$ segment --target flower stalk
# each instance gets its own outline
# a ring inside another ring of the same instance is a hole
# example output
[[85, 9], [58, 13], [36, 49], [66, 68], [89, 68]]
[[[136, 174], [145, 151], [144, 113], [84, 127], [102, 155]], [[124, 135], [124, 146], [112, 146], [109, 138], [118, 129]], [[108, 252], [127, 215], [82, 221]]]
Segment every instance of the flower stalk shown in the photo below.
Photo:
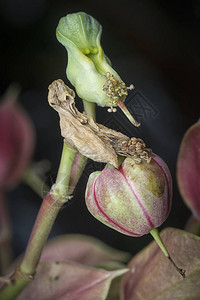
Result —
[[27, 247], [23, 261], [20, 267], [21, 271], [25, 273], [30, 275], [34, 275], [35, 270], [40, 258], [40, 256], [47, 239], [53, 225], [56, 217], [59, 211], [63, 204], [67, 202], [69, 197], [69, 189], [68, 191], [71, 170], [72, 168], [73, 162], [76, 156], [77, 152], [69, 147], [64, 143], [62, 155], [57, 177], [56, 182], [52, 187], [51, 191], [47, 195], [43, 201], [42, 205], [39, 212]]
[[64, 143], [62, 155], [57, 177], [56, 182], [53, 186], [51, 190], [44, 199], [39, 212], [34, 226], [32, 231], [26, 251], [22, 262], [20, 266], [10, 278], [10, 283], [3, 286], [0, 292], [0, 298], [8, 300], [14, 299], [27, 284], [33, 279], [36, 269], [38, 263], [43, 249], [52, 227], [57, 216], [59, 211], [63, 204], [67, 202], [69, 198], [69, 183], [72, 166], [77, 153], [78, 152], [69, 147]]
[[31, 166], [27, 168], [23, 174], [22, 178], [23, 182], [29, 186], [32, 190], [34, 190], [37, 195], [43, 198], [43, 196], [47, 194], [50, 189], [49, 187], [43, 180], [35, 171], [34, 168], [32, 168]]
[[167, 249], [162, 240], [158, 230], [157, 228], [153, 228], [150, 232], [150, 233], [160, 248], [164, 254], [169, 260], [175, 268], [180, 274], [184, 279], [185, 277], [185, 270], [182, 269], [178, 267], [172, 259]]
[[[13, 275], [9, 278], [7, 278], [0, 292], [1, 299], [11, 300], [15, 298], [21, 291], [34, 277], [35, 271], [40, 259], [41, 254], [52, 227], [62, 205], [68, 201], [82, 173], [88, 158], [81, 154], [76, 150], [64, 143], [60, 164], [55, 184], [54, 184], [49, 192], [46, 196], [43, 201], [34, 226], [32, 231], [24, 257], [24, 258], [19, 268], [17, 268]], [[87, 101], [83, 101], [85, 113], [95, 119], [95, 103], [88, 103]], [[31, 174], [28, 176], [32, 178]], [[37, 187], [38, 185], [38, 179], [37, 181]]]

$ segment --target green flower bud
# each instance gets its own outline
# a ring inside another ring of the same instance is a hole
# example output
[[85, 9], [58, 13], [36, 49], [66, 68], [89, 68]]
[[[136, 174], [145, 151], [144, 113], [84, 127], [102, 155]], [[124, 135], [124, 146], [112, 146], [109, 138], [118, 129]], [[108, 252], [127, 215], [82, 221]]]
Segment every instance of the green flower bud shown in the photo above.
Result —
[[[102, 49], [100, 41], [102, 30], [102, 26], [91, 16], [83, 12], [70, 14], [60, 19], [60, 20], [56, 30], [56, 36], [59, 41], [66, 49], [68, 53], [68, 63], [66, 71], [67, 76], [72, 85], [74, 86], [79, 97], [84, 100], [89, 102], [93, 102], [102, 107], [111, 107], [107, 110], [114, 113], [117, 109], [112, 107], [119, 106], [134, 125], [139, 126], [139, 123], [136, 122], [125, 107], [123, 103], [127, 94], [127, 87], [115, 70], [112, 68], [109, 60]], [[133, 85], [129, 88], [132, 89]]]

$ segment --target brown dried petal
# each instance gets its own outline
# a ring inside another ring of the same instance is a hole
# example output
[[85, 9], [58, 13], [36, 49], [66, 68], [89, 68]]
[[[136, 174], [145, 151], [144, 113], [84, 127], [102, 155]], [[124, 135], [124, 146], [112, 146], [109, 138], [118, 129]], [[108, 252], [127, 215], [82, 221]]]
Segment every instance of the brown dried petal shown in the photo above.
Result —
[[128, 140], [128, 137], [123, 134], [110, 129], [100, 124], [95, 123], [92, 118], [81, 113], [76, 109], [74, 102], [74, 93], [71, 89], [66, 86], [62, 80], [55, 80], [49, 87], [49, 91], [48, 100], [50, 105], [59, 113], [60, 119], [61, 133], [64, 138], [66, 143], [77, 150], [82, 154], [96, 161], [109, 163], [118, 168], [118, 164], [117, 155], [114, 146], [119, 140]]
[[59, 79], [54, 81], [49, 87], [49, 91], [48, 100], [50, 105], [59, 113], [60, 121], [61, 133], [65, 140], [66, 144], [78, 150], [81, 154], [94, 160], [100, 162], [110, 163], [117, 168], [118, 166], [117, 154], [128, 157], [134, 155], [133, 158], [139, 163], [143, 159], [150, 163], [151, 154], [151, 150], [146, 148], [146, 146], [143, 140], [132, 137], [131, 139], [125, 135], [121, 133], [94, 122], [93, 118], [79, 112], [75, 106], [74, 100], [75, 94], [70, 88], [65, 85], [63, 81]]

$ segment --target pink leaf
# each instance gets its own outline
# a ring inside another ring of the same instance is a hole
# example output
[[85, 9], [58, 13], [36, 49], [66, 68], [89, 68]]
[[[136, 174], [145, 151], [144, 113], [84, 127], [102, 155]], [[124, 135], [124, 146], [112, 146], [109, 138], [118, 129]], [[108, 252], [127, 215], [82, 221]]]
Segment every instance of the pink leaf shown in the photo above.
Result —
[[182, 195], [183, 199], [186, 204], [191, 210], [196, 218], [200, 219], [200, 183], [199, 185], [200, 177], [200, 122], [195, 123], [185, 134], [182, 141], [178, 157], [177, 166], [177, 179], [181, 195]]
[[115, 271], [106, 271], [101, 269], [97, 269], [71, 262], [53, 261], [45, 261], [47, 262], [42, 262], [38, 265], [37, 272], [35, 278], [22, 292], [17, 298], [17, 300], [31, 300], [35, 299], [40, 300], [87, 300], [101, 300], [106, 299], [108, 292], [112, 279], [125, 273], [128, 269], [124, 269]]
[[199, 282], [200, 274], [200, 238], [194, 235], [178, 229], [168, 228], [161, 233], [162, 238], [169, 251], [170, 255], [177, 265], [186, 270], [186, 278], [181, 277], [167, 258], [163, 254], [155, 242], [153, 242], [134, 257], [129, 264], [130, 271], [123, 277], [122, 286], [122, 300], [138, 300], [142, 299], [149, 300], [169, 300], [176, 299], [195, 300], [199, 299], [200, 291], [200, 286]]
[[72, 235], [65, 235], [57, 237], [49, 241], [43, 251], [41, 258], [41, 260], [69, 260], [81, 263], [87, 265], [91, 265], [98, 264], [104, 262], [111, 261], [126, 262], [130, 257], [128, 253], [116, 250], [108, 246], [102, 242], [97, 239], [88, 236], [71, 234]]

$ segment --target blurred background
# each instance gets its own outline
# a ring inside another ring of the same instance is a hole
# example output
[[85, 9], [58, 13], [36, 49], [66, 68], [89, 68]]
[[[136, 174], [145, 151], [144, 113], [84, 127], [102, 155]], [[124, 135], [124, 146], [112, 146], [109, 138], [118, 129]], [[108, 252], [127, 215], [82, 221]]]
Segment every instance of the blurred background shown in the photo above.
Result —
[[[107, 126], [121, 131], [130, 136], [141, 137], [149, 147], [166, 161], [172, 173], [174, 188], [174, 195], [172, 211], [168, 219], [161, 228], [170, 227], [184, 228], [185, 223], [190, 214], [179, 194], [176, 182], [176, 160], [181, 140], [186, 129], [198, 120], [200, 113], [200, 86], [199, 82], [200, 74], [200, 1], [158, 1], [136, 0], [130, 1], [98, 0], [94, 1], [60, 0], [0, 0], [0, 91], [2, 96], [11, 83], [16, 82], [22, 87], [19, 101], [26, 110], [35, 126], [37, 138], [33, 161], [38, 162], [45, 159], [51, 164], [44, 178], [45, 183], [50, 185], [54, 182], [59, 163], [62, 147], [62, 139], [60, 135], [58, 114], [47, 104], [48, 85], [54, 80], [61, 78], [70, 86], [65, 73], [67, 61], [67, 54], [64, 48], [56, 39], [55, 32], [59, 19], [69, 13], [83, 11], [95, 17], [103, 26], [102, 45], [106, 54], [111, 60], [113, 66], [127, 85], [133, 83], [136, 88], [129, 93], [126, 102], [128, 108], [142, 124], [139, 129], [133, 127], [120, 112], [109, 114], [105, 108], [97, 108], [97, 121]], [[122, 250], [127, 250], [134, 254], [151, 241], [150, 235], [139, 238], [130, 238], [108, 228], [93, 218], [87, 210], [84, 201], [84, 191], [89, 174], [95, 170], [102, 169], [102, 165], [89, 161], [75, 191], [72, 201], [60, 211], [50, 237], [66, 233], [78, 233], [91, 235], [99, 238], [108, 244]], [[25, 184], [21, 184], [7, 194], [13, 230], [13, 243], [15, 255], [20, 254], [25, 248], [42, 199]], [[77, 98], [77, 107], [81, 110], [81, 101]], [[41, 195], [45, 192], [41, 185]]]

